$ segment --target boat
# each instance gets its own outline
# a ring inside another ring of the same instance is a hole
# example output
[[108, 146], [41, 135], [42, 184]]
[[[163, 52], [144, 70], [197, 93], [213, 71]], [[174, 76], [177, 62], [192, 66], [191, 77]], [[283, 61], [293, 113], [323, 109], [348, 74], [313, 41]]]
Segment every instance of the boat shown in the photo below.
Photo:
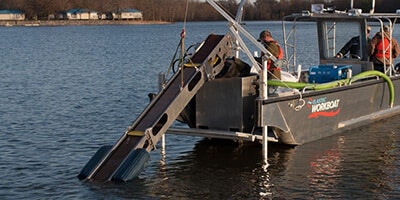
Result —
[[[367, 13], [352, 7], [347, 11], [324, 8], [320, 4], [312, 6], [311, 11], [304, 11], [284, 17], [282, 22], [284, 58], [280, 59], [275, 57], [253, 36], [244, 27], [241, 17], [246, 0], [241, 1], [235, 18], [225, 12], [223, 8], [212, 0], [206, 1], [227, 20], [229, 31], [224, 35], [210, 34], [200, 45], [184, 49], [185, 30], [181, 33], [180, 50], [172, 60], [171, 65], [178, 67], [169, 78], [163, 72], [155, 78], [159, 81], [159, 93], [150, 95], [151, 99], [148, 105], [131, 125], [126, 130], [114, 145], [102, 146], [79, 172], [78, 179], [97, 182], [118, 181], [129, 181], [137, 177], [146, 166], [150, 158], [150, 152], [156, 148], [159, 142], [163, 143], [163, 137], [167, 133], [200, 136], [206, 138], [217, 138], [248, 142], [262, 143], [265, 167], [268, 168], [268, 142], [274, 142], [289, 145], [300, 145], [314, 141], [388, 117], [396, 115], [400, 112], [400, 95], [397, 91], [400, 86], [400, 75], [391, 59], [382, 72], [375, 70], [368, 54], [367, 26], [378, 30], [387, 25], [392, 31], [400, 14], [375, 13], [373, 9]], [[307, 47], [297, 45], [301, 23], [315, 24], [317, 32], [315, 41], [318, 48], [317, 63], [306, 66], [298, 61], [299, 56]], [[358, 35], [360, 39], [360, 55], [345, 58], [335, 58], [340, 46], [346, 42], [343, 38]], [[281, 69], [282, 79], [268, 79], [267, 59]], [[255, 46], [263, 55], [260, 60], [249, 48], [250, 44]], [[171, 127], [177, 120], [186, 123], [188, 127]]]

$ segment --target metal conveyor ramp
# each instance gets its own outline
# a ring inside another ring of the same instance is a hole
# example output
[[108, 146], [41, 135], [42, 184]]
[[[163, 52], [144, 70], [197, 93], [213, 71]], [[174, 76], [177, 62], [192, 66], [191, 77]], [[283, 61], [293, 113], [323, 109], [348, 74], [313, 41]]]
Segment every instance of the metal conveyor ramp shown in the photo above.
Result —
[[78, 176], [81, 179], [90, 179], [101, 182], [113, 180], [122, 181], [127, 181], [139, 175], [143, 168], [149, 157], [149, 152], [154, 149], [157, 143], [172, 124], [185, 107], [207, 80], [212, 79], [220, 72], [224, 64], [222, 60], [227, 57], [231, 50], [230, 35], [212, 35], [208, 36], [201, 48], [192, 56], [191, 61], [199, 67], [185, 67], [174, 75], [167, 84], [151, 102], [121, 137], [117, 143], [113, 146], [105, 146], [99, 149], [89, 162], [86, 165]]

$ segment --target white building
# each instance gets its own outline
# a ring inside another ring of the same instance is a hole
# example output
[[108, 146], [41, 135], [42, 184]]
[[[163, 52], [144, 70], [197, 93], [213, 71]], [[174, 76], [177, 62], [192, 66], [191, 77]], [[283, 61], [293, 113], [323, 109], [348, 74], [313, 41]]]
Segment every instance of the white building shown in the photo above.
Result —
[[63, 13], [63, 17], [64, 19], [75, 20], [95, 20], [99, 19], [98, 12], [92, 10], [84, 9], [70, 9], [72, 10], [68, 10]]
[[25, 15], [22, 11], [18, 10], [0, 10], [0, 20], [25, 20]]
[[115, 13], [113, 13], [113, 19], [128, 20], [143, 20], [143, 15], [141, 11], [134, 9], [124, 9], [120, 10]]

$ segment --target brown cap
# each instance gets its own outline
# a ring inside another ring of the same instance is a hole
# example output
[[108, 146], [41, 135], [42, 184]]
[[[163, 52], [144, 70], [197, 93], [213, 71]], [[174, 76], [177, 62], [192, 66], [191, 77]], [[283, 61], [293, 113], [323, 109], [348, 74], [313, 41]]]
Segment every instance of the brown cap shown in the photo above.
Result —
[[265, 30], [261, 32], [259, 36], [259, 39], [261, 39], [267, 36], [272, 37], [271, 33], [269, 32], [271, 31]]

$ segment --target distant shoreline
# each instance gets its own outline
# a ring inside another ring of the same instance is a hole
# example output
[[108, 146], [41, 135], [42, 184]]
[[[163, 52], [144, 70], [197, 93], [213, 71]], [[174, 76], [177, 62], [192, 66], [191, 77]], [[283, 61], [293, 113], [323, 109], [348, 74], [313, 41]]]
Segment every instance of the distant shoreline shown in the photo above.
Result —
[[54, 26], [71, 26], [90, 25], [94, 25], [92, 26], [99, 25], [134, 25], [155, 24], [171, 24], [171, 22], [159, 21], [148, 21], [126, 20], [20, 20], [22, 21], [16, 20], [1, 20], [0, 22], [0, 26]]

